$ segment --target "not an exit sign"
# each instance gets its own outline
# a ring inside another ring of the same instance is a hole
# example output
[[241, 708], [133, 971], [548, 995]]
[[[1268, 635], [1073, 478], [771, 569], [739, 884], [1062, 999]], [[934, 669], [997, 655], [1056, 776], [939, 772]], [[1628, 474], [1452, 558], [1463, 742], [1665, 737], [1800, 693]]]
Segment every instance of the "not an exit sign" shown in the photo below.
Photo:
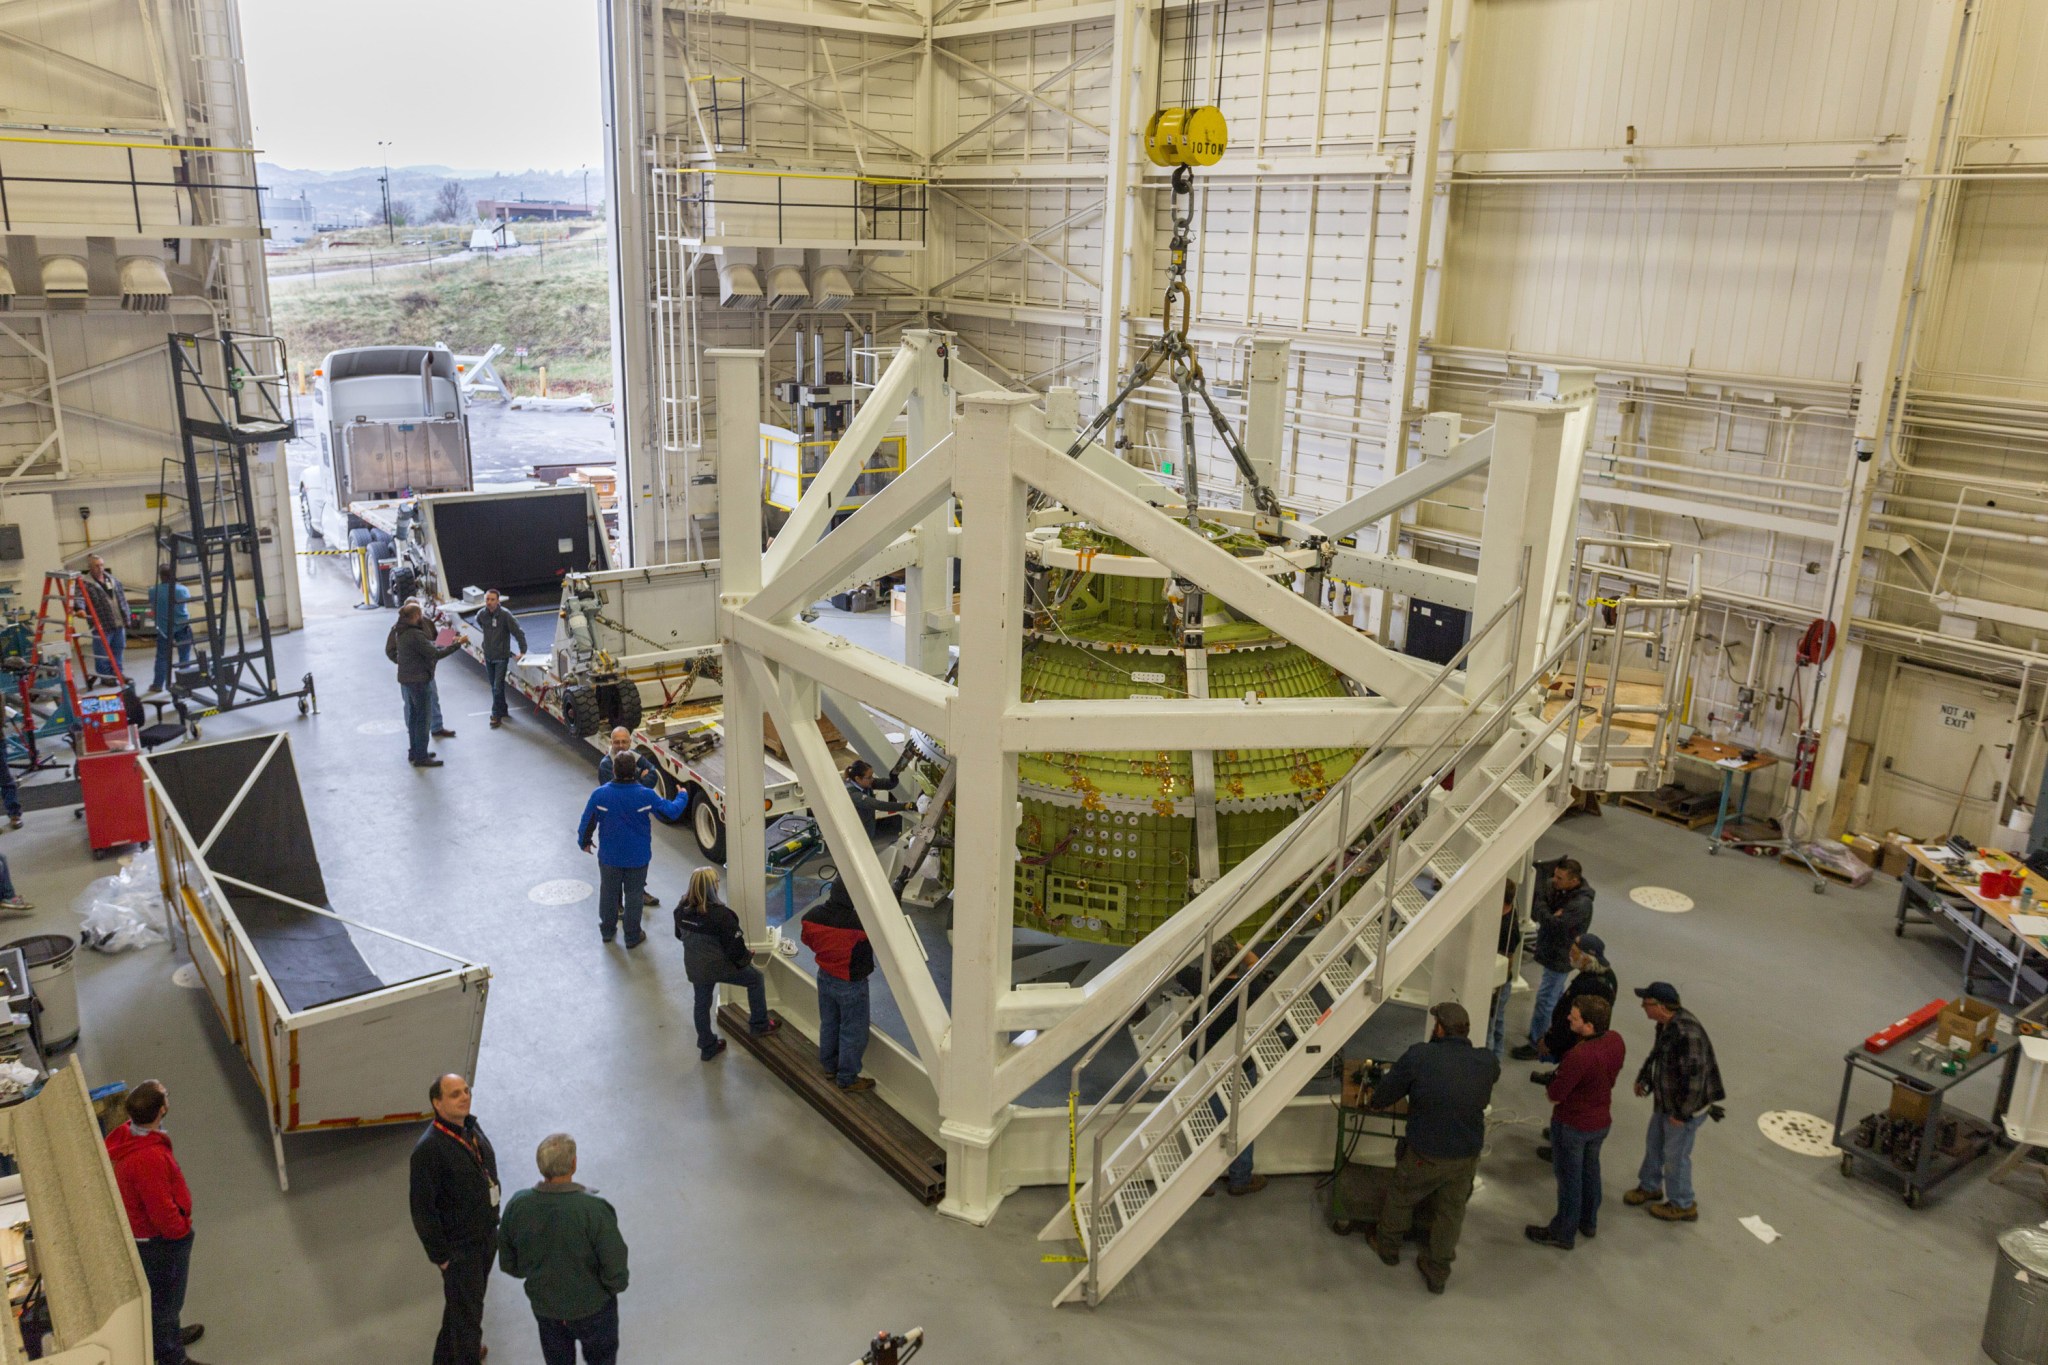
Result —
[[1942, 714], [1942, 723], [1945, 727], [1966, 731], [1970, 729], [1976, 717], [1976, 710], [1954, 704], [1942, 704], [1940, 709]]

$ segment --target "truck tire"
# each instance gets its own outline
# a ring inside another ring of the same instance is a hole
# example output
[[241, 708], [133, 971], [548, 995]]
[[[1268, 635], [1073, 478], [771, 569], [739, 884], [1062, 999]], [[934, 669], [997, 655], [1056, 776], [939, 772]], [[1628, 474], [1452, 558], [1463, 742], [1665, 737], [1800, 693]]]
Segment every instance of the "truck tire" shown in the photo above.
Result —
[[[647, 771], [654, 773], [656, 791], [664, 801], [673, 799], [679, 789], [678, 780], [660, 766], [652, 749], [644, 745], [636, 747], [636, 753]], [[665, 824], [676, 825], [691, 823], [691, 814], [688, 810], [682, 816], [672, 819], [657, 812], [654, 817]], [[692, 801], [696, 801], [696, 790], [692, 787]]]
[[309, 541], [317, 539], [324, 545], [324, 538], [315, 523], [311, 513], [309, 497], [305, 488], [301, 486], [298, 499], [302, 524]]
[[562, 699], [564, 718], [575, 735], [586, 738], [597, 734], [604, 724], [597, 695], [589, 686], [572, 686], [563, 688]]
[[714, 805], [702, 791], [693, 788], [690, 815], [693, 833], [700, 849], [706, 859], [715, 863], [722, 863], [725, 858], [725, 826]]
[[612, 723], [630, 730], [637, 729], [643, 717], [643, 706], [637, 683], [629, 679], [622, 679], [616, 683], [607, 685], [605, 690], [610, 693]]

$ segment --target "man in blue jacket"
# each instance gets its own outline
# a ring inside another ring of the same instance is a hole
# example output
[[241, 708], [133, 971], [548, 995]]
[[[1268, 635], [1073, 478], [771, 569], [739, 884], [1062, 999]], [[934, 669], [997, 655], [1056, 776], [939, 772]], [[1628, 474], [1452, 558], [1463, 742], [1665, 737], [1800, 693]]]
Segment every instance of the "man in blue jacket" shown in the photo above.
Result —
[[684, 789], [667, 802], [660, 799], [656, 790], [640, 784], [637, 756], [629, 752], [614, 756], [611, 781], [597, 788], [586, 803], [579, 830], [579, 845], [585, 853], [592, 851], [593, 832], [597, 835], [601, 877], [599, 907], [601, 940], [612, 942], [623, 909], [626, 948], [633, 949], [646, 939], [641, 927], [642, 901], [651, 854], [651, 815], [658, 812], [667, 820], [679, 819], [688, 807], [689, 793]]

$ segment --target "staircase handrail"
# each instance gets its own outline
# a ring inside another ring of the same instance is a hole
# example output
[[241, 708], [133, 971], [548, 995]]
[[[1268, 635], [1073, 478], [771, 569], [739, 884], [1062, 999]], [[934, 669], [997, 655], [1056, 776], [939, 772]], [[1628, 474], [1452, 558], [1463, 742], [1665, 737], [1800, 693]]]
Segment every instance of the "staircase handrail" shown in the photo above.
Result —
[[[1371, 762], [1388, 751], [1390, 737], [1397, 734], [1427, 699], [1443, 689], [1472, 651], [1519, 605], [1526, 590], [1528, 556], [1525, 550], [1522, 581], [1501, 606], [1406, 705], [1378, 740], [1351, 767], [1335, 789], [1339, 799], [1340, 846], [1349, 829], [1349, 803], [1352, 787], [1364, 778]], [[1252, 885], [1307, 832], [1320, 810], [1328, 808], [1329, 791], [1269, 845], [1245, 881]], [[1242, 896], [1232, 896], [1211, 910], [1203, 920], [1201, 944], [1205, 996], [1210, 977], [1207, 956], [1218, 923], [1238, 906]], [[1080, 1075], [1119, 1030], [1114, 1026], [1103, 1031], [1071, 1068], [1070, 1092], [1078, 1093]], [[1169, 956], [1134, 998], [1149, 999], [1186, 962], [1186, 953]], [[1457, 720], [1445, 733], [1454, 733], [1493, 686], [1491, 682], [1485, 689], [1466, 689], [1467, 701]], [[1283, 916], [1315, 878], [1306, 873], [1267, 924]], [[1232, 962], [1231, 970], [1264, 932], [1264, 925]], [[1101, 1106], [1099, 1101], [1082, 1120], [1083, 1127]], [[1128, 1070], [1109, 1094], [1130, 1077]], [[1396, 794], [1405, 789], [1398, 782], [1392, 790]], [[1143, 1055], [1133, 1067], [1144, 1063]]]
[[[1570, 648], [1584, 638], [1590, 621], [1583, 618], [1521, 684], [1512, 688], [1488, 720], [1405, 801], [1400, 812], [1362, 853], [1355, 855], [1273, 944], [1276, 951], [1292, 940], [1332, 895], [1338, 894], [1355, 869], [1399, 833], [1402, 820], [1449, 776], [1476, 745], [1514, 717], [1514, 700], [1540, 682]], [[1248, 1039], [1244, 1032], [1253, 978], [1245, 976], [1170, 1050], [1151, 1074], [1155, 1078], [1178, 1058], [1224, 1009], [1237, 1006], [1235, 1043], [1221, 1066], [1200, 1084], [1187, 1109], [1205, 1102], [1234, 1074], [1242, 1085], [1242, 1066], [1252, 1049], [1284, 1019], [1292, 997], [1285, 998]], [[1106, 1190], [1101, 1186], [1103, 1136], [1121, 1122], [1149, 1086], [1134, 1089], [1107, 1124], [1097, 1129], [1093, 1139], [1093, 1174], [1089, 1189], [1090, 1218], [1140, 1171], [1172, 1126], [1151, 1137]], [[1516, 769], [1582, 710], [1583, 700], [1577, 697], [1534, 735], [1515, 762], [1504, 766], [1469, 803], [1460, 808], [1450, 828], [1435, 838], [1431, 854], [1464, 829], [1483, 804], [1508, 781]], [[1381, 977], [1390, 947], [1390, 895], [1378, 920], [1381, 936], [1373, 977]], [[1349, 951], [1365, 933], [1369, 923], [1361, 923], [1337, 951]], [[1332, 1004], [1332, 1008], [1362, 986], [1369, 974], [1361, 974]], [[1392, 857], [1384, 867], [1390, 889], [1399, 870]], [[1095, 1273], [1092, 1252], [1096, 1230], [1090, 1227], [1090, 1277]], [[1107, 1096], [1090, 1111], [1091, 1120], [1111, 1098]], [[1567, 751], [1575, 741], [1567, 735]], [[1491, 682], [1479, 695], [1492, 691]]]

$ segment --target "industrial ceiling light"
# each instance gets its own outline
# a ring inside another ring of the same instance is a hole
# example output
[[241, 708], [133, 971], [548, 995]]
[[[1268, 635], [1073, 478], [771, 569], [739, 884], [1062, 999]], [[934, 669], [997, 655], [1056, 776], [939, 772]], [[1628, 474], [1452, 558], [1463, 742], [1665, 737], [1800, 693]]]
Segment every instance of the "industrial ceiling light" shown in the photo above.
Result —
[[121, 308], [126, 311], [144, 313], [167, 313], [172, 290], [163, 262], [157, 257], [145, 255], [121, 256], [118, 261]]

